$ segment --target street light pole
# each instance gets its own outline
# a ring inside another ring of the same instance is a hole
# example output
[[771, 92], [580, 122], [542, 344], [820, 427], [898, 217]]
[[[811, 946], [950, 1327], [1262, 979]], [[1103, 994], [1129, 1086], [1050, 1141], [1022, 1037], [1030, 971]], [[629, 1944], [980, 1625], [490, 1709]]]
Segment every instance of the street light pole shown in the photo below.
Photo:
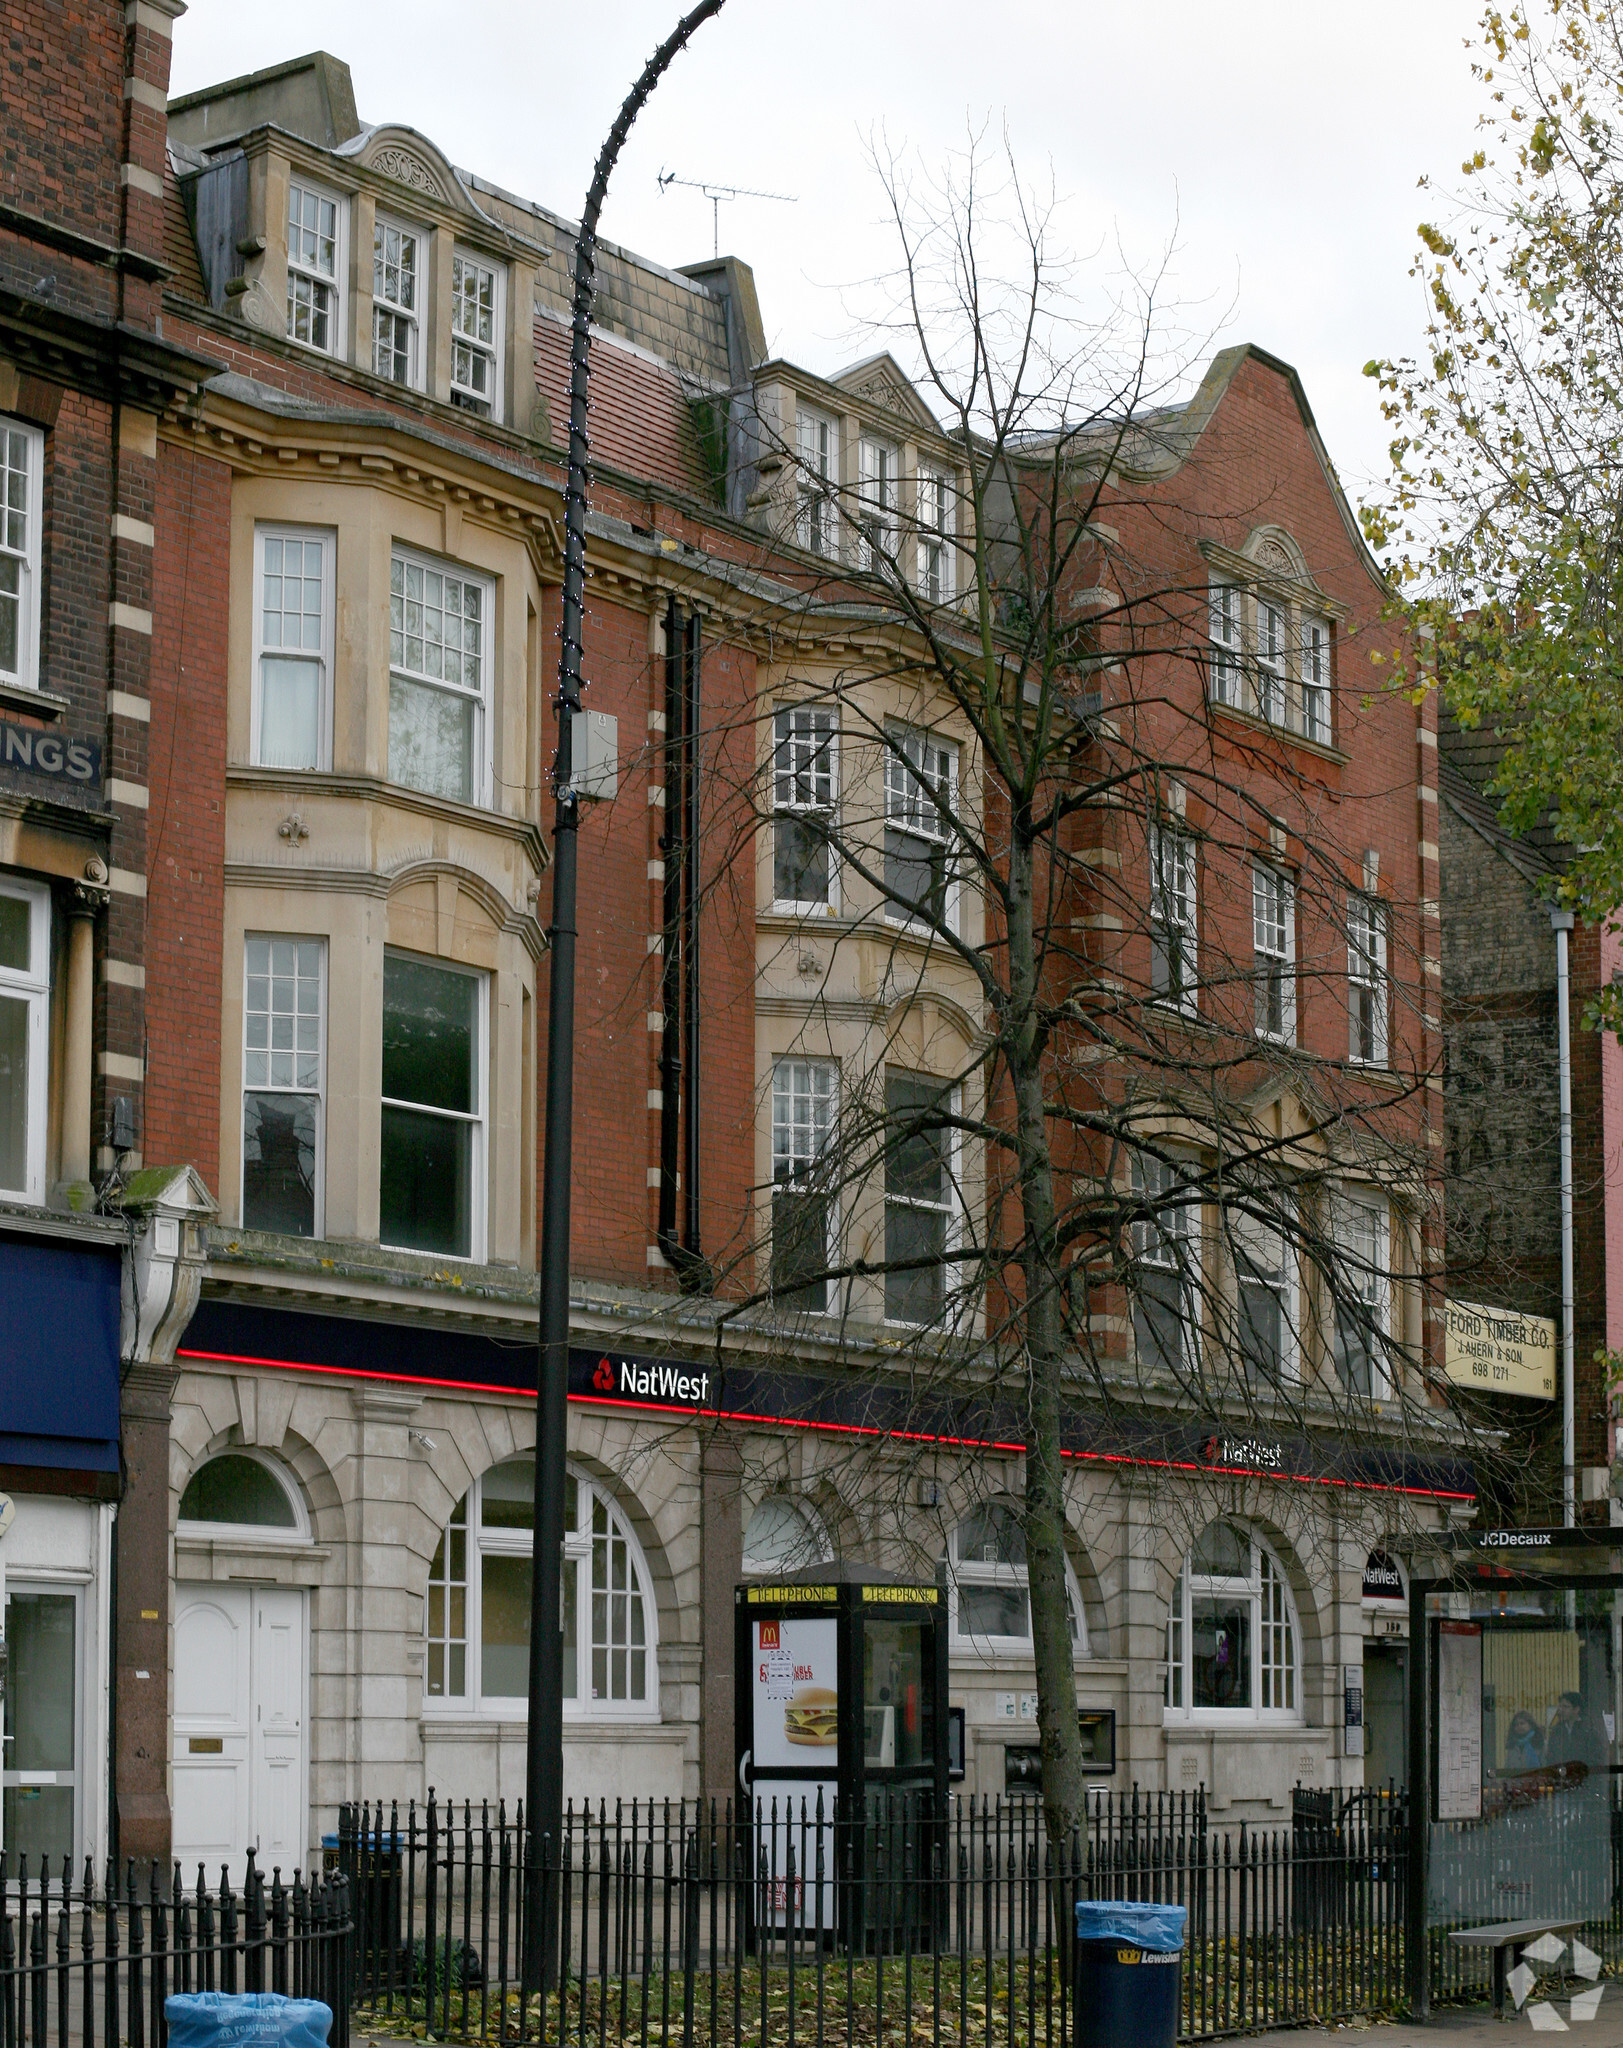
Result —
[[1562, 1525], [1572, 1527], [1576, 1521], [1575, 1451], [1575, 1302], [1570, 1013], [1570, 969], [1569, 938], [1576, 924], [1573, 911], [1553, 906], [1550, 913], [1557, 946], [1559, 1133], [1562, 1318]]
[[635, 119], [668, 66], [702, 23], [719, 12], [724, 0], [701, 0], [657, 49], [622, 106], [598, 157], [575, 242], [564, 570], [557, 712], [558, 737], [553, 776], [556, 810], [553, 842], [548, 1054], [541, 1232], [538, 1248], [540, 1315], [527, 1737], [524, 1988], [542, 1989], [557, 1933], [545, 1863], [558, 1858], [562, 1815], [562, 1696], [561, 1594], [568, 1366], [569, 1268], [578, 820], [579, 796], [573, 785], [572, 726], [581, 704], [588, 457], [589, 334], [595, 286], [597, 226], [610, 175]]

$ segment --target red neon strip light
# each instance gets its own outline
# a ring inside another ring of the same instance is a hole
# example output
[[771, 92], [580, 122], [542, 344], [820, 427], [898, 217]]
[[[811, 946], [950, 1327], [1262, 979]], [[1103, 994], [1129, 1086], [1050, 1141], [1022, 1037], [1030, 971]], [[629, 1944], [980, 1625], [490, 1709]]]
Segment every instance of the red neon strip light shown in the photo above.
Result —
[[[696, 1409], [570, 1392], [569, 1402], [661, 1415], [694, 1414], [761, 1426], [863, 1436], [1023, 1455], [1023, 1443], [884, 1428], [880, 1426], [776, 1417], [744, 1410]], [[1121, 1452], [1063, 1451], [1062, 1457], [1079, 1462], [1099, 1462], [1210, 1476], [1264, 1477], [1302, 1485], [1360, 1491], [1394, 1492], [1409, 1497], [1473, 1503], [1476, 1495], [1455, 1491], [1322, 1475], [1264, 1472], [1255, 1468], [1198, 1464], [1189, 1460], [1161, 1459]], [[203, 1351], [180, 1347], [175, 1356], [202, 1362], [253, 1366], [346, 1378], [360, 1378], [447, 1389], [459, 1393], [482, 1392], [529, 1398], [524, 1389], [486, 1383]]]

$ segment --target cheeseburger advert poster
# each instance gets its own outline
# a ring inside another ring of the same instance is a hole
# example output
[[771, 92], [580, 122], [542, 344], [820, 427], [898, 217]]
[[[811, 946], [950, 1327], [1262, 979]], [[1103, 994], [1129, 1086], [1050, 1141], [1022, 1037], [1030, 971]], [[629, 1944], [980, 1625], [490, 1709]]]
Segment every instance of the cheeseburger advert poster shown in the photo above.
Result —
[[833, 1777], [838, 1743], [836, 1621], [831, 1617], [801, 1619], [773, 1617], [755, 1620], [754, 1699], [754, 1773], [785, 1766], [823, 1768]]

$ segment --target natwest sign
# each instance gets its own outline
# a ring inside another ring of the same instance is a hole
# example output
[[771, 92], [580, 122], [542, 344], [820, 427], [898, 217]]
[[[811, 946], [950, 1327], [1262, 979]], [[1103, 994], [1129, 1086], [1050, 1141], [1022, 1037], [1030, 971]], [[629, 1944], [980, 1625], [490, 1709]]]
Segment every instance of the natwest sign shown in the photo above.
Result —
[[570, 1351], [570, 1397], [669, 1409], [694, 1410], [711, 1404], [712, 1373], [690, 1361], [649, 1358], [613, 1352]]

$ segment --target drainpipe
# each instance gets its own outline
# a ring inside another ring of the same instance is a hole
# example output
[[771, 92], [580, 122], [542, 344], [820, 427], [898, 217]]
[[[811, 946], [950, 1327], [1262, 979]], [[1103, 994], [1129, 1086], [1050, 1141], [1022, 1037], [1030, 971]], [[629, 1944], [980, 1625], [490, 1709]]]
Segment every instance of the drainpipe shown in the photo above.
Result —
[[1551, 922], [1556, 936], [1557, 960], [1563, 1377], [1562, 1384], [1562, 1463], [1563, 1527], [1575, 1525], [1575, 1309], [1571, 1077], [1569, 936], [1576, 922], [1570, 909], [1551, 908]]
[[682, 1077], [681, 1026], [682, 905], [683, 877], [681, 842], [686, 813], [680, 776], [682, 722], [685, 694], [682, 685], [683, 644], [681, 619], [674, 595], [668, 601], [665, 628], [665, 828], [659, 843], [663, 859], [661, 993], [661, 1102], [658, 1223], [657, 1240], [662, 1256], [680, 1275], [682, 1246], [677, 1235], [680, 1094]]
[[684, 712], [685, 882], [684, 982], [686, 1075], [684, 1248], [688, 1268], [685, 1283], [707, 1293], [713, 1291], [713, 1279], [702, 1254], [700, 1215], [700, 1070], [699, 965], [700, 859], [700, 758], [702, 618], [695, 610], [687, 621], [685, 660], [686, 703]]

